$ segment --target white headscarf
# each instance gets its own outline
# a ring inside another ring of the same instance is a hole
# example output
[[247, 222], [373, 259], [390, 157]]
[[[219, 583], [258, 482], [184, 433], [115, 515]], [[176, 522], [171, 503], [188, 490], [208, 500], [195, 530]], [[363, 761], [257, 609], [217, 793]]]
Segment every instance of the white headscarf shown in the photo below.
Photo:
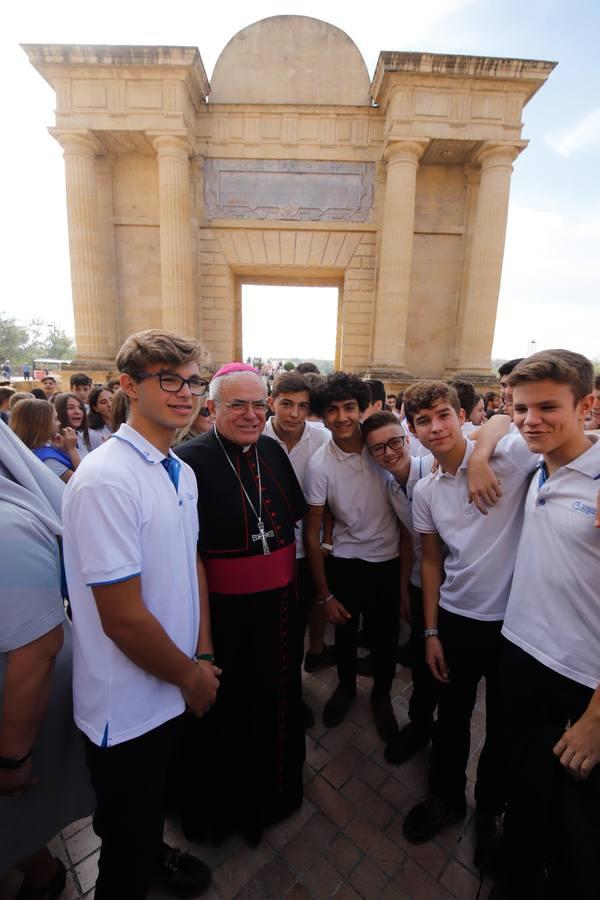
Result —
[[4, 422], [0, 421], [0, 500], [4, 500], [29, 511], [45, 526], [52, 535], [62, 535], [61, 510], [62, 496], [66, 485], [40, 461], [12, 431]]

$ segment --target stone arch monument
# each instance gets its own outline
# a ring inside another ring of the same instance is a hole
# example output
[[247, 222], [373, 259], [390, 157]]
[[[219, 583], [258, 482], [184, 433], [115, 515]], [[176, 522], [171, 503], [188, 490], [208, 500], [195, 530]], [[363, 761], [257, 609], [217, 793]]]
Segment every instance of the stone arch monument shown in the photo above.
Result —
[[121, 341], [135, 329], [160, 326], [200, 337], [212, 366], [241, 356], [241, 286], [245, 283], [336, 285], [339, 289], [336, 366], [400, 384], [412, 378], [462, 373], [481, 381], [489, 372], [504, 245], [512, 163], [527, 144], [521, 138], [523, 108], [549, 76], [555, 64], [543, 61], [382, 51], [372, 81], [358, 48], [344, 32], [325, 22], [302, 16], [277, 16], [257, 22], [235, 35], [220, 54], [210, 86], [197, 48], [182, 47], [23, 45], [31, 62], [56, 91], [56, 124], [50, 131], [64, 149], [72, 281], [78, 366], [109, 366]]

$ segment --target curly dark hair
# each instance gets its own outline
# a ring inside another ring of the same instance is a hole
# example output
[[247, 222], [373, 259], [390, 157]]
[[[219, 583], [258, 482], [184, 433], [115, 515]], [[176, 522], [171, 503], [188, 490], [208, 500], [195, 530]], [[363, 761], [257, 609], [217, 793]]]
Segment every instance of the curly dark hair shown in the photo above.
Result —
[[358, 375], [341, 372], [332, 372], [324, 382], [315, 389], [311, 397], [312, 405], [317, 415], [323, 416], [324, 411], [330, 403], [347, 400], [356, 400], [362, 413], [369, 405], [371, 401], [371, 394], [368, 385]]

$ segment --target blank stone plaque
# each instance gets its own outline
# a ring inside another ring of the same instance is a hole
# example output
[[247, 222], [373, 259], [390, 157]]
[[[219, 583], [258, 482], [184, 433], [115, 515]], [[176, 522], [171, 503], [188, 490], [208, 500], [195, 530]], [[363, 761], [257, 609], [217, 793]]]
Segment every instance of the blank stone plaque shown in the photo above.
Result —
[[204, 194], [205, 206], [209, 219], [241, 219], [317, 221], [321, 220], [363, 222], [369, 221], [372, 203], [375, 168], [373, 163], [349, 163], [285, 160], [231, 160], [209, 159], [204, 162]]

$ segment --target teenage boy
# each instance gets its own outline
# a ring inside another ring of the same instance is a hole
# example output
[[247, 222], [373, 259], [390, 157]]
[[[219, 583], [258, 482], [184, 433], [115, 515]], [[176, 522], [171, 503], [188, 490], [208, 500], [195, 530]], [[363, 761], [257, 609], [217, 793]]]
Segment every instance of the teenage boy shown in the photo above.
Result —
[[91, 377], [90, 377], [84, 373], [78, 373], [70, 376], [70, 388], [72, 393], [79, 398], [89, 412], [88, 398], [93, 384]]
[[593, 394], [593, 402], [591, 410], [592, 425], [591, 426], [592, 430], [600, 430], [600, 374], [594, 377]]
[[57, 383], [55, 377], [50, 375], [45, 375], [41, 380], [41, 389], [43, 390], [45, 397], [48, 401], [52, 401], [54, 397], [58, 391]]
[[[439, 684], [438, 718], [433, 740], [430, 780], [433, 796], [413, 808], [405, 819], [404, 833], [409, 842], [420, 843], [432, 839], [445, 825], [463, 818], [466, 812], [465, 789], [470, 740], [470, 722], [481, 677], [486, 678], [486, 740], [479, 759], [476, 788], [478, 846], [475, 859], [482, 859], [490, 842], [496, 839], [497, 817], [504, 809], [505, 799], [502, 759], [502, 722], [500, 714], [498, 674], [502, 626], [522, 520], [522, 502], [535, 461], [519, 435], [508, 435], [499, 441], [490, 463], [503, 494], [486, 516], [470, 501], [466, 469], [476, 445], [461, 433], [463, 416], [456, 390], [443, 382], [423, 381], [408, 388], [403, 401], [411, 429], [436, 458], [440, 468], [415, 485], [413, 505], [414, 526], [422, 540], [422, 581], [427, 662]], [[486, 463], [498, 437], [508, 425], [506, 417], [495, 417], [478, 440], [478, 453]]]
[[[323, 428], [313, 426], [305, 420], [310, 412], [310, 390], [304, 375], [297, 371], [285, 372], [278, 376], [274, 383], [272, 392], [268, 402], [273, 414], [266, 422], [264, 434], [276, 440], [288, 456], [300, 485], [304, 491], [306, 470], [310, 459], [319, 448], [330, 439], [330, 432]], [[302, 610], [305, 626], [302, 630], [302, 640], [308, 622], [310, 643], [304, 662], [305, 670], [311, 672], [332, 664], [334, 660], [333, 648], [324, 646], [325, 623], [314, 604], [315, 590], [305, 554], [302, 533], [302, 522], [296, 526], [296, 559], [298, 595]], [[305, 723], [309, 728], [314, 722], [311, 710], [305, 706]]]
[[506, 413], [506, 410], [504, 409], [506, 396], [506, 389], [508, 385], [510, 375], [514, 369], [524, 358], [514, 358], [502, 364], [498, 370], [501, 393], [501, 411]]
[[[366, 447], [360, 421], [370, 401], [369, 386], [356, 375], [339, 372], [330, 375], [312, 400], [333, 437], [314, 454], [307, 467], [305, 495], [310, 508], [304, 524], [305, 545], [316, 589], [317, 602], [327, 620], [335, 625], [335, 646], [339, 683], [323, 709], [323, 722], [329, 729], [341, 724], [356, 696], [357, 634], [359, 618], [362, 613], [371, 644], [373, 675], [372, 705], [377, 732], [387, 744], [399, 730], [391, 703], [390, 692], [395, 671], [399, 621], [400, 562], [399, 557], [400, 525], [388, 501], [387, 482], [390, 477], [373, 460]], [[334, 517], [333, 550], [326, 570], [320, 544], [323, 519], [326, 503]]]
[[186, 708], [201, 717], [215, 701], [220, 671], [212, 665], [212, 648], [204, 572], [197, 554], [198, 524], [196, 479], [188, 466], [175, 458], [169, 448], [175, 429], [186, 424], [207, 384], [200, 378], [198, 343], [164, 332], [149, 330], [130, 336], [117, 356], [121, 387], [129, 399], [130, 418], [112, 438], [90, 455], [69, 482], [63, 505], [65, 565], [73, 614], [74, 652], [74, 719], [84, 734], [87, 757], [98, 805], [93, 826], [102, 840], [95, 896], [100, 900], [142, 900], [154, 881], [176, 896], [196, 896], [207, 888], [211, 874], [203, 862], [163, 844], [164, 808], [169, 769], [177, 753]]
[[364, 421], [370, 416], [377, 412], [382, 411], [386, 403], [386, 393], [384, 383], [377, 379], [365, 379], [365, 382], [369, 389], [370, 393], [370, 402], [367, 407], [362, 416], [362, 421]]
[[[437, 705], [437, 691], [432, 674], [425, 660], [424, 622], [420, 570], [420, 539], [412, 527], [405, 533], [409, 538], [409, 554], [402, 553], [401, 578], [401, 614], [405, 620], [410, 621], [411, 631], [409, 650], [413, 687], [408, 709], [409, 722], [399, 730], [385, 749], [384, 754], [387, 761], [394, 764], [401, 764], [429, 742], [432, 733], [434, 712]], [[393, 508], [397, 508], [405, 526], [412, 525], [412, 510], [406, 518], [406, 499], [411, 506], [415, 487], [419, 480], [431, 472], [433, 459], [431, 455], [419, 458], [410, 455], [409, 437], [405, 434], [401, 424], [391, 410], [373, 414], [363, 422], [362, 429], [368, 451], [375, 462], [394, 477], [388, 482], [390, 502]]]
[[593, 366], [584, 356], [564, 350], [547, 350], [524, 359], [510, 375], [508, 383], [513, 390], [515, 422], [531, 451], [543, 454], [543, 460], [530, 485], [525, 504], [525, 515], [503, 630], [506, 640], [502, 671], [506, 699], [508, 746], [511, 752], [510, 791], [505, 827], [504, 896], [521, 900], [542, 896], [598, 900], [598, 859], [600, 836], [597, 789], [585, 780], [600, 760], [600, 530], [594, 523], [600, 476], [600, 439], [584, 430], [585, 418], [592, 404]]

